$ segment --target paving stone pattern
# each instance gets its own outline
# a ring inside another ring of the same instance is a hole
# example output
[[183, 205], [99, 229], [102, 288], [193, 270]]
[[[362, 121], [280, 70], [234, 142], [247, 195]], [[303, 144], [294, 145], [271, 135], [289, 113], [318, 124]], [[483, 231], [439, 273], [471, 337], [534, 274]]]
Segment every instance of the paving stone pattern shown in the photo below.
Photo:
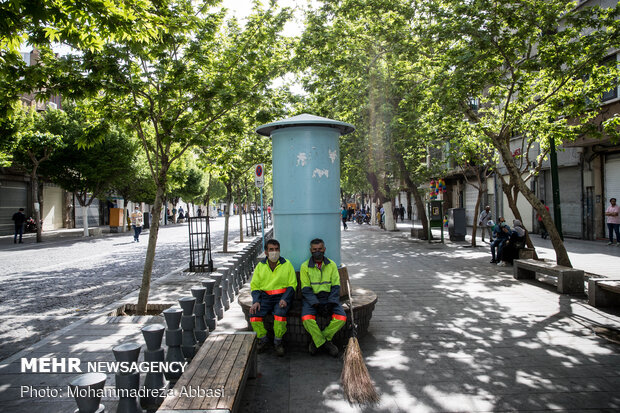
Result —
[[[0, 360], [62, 328], [91, 312], [102, 308], [140, 287], [149, 233], [145, 230], [140, 237], [140, 243], [133, 242], [133, 232], [110, 234], [104, 237], [84, 239], [80, 237], [57, 239], [38, 244], [29, 243], [15, 246], [11, 244], [0, 250], [0, 352]], [[155, 280], [177, 269], [189, 267], [188, 229], [186, 223], [160, 227], [152, 280]], [[212, 248], [222, 250], [224, 218], [211, 220], [212, 230]], [[238, 236], [238, 219], [230, 219], [232, 241]], [[229, 248], [234, 248], [234, 242], [229, 242]]]
[[[490, 264], [487, 249], [464, 248], [465, 244], [431, 244], [412, 240], [403, 233], [389, 233], [365, 226], [350, 225], [350, 230], [342, 233], [342, 260], [348, 267], [352, 285], [377, 291], [378, 300], [368, 333], [360, 342], [369, 371], [381, 393], [381, 402], [375, 408], [350, 406], [343, 398], [339, 381], [343, 361], [323, 355], [312, 357], [304, 353], [288, 354], [284, 361], [271, 354], [259, 356], [259, 378], [250, 382], [244, 397], [244, 412], [451, 412], [496, 412], [532, 411], [620, 412], [620, 346], [595, 336], [590, 327], [602, 324], [620, 327], [620, 318], [616, 310], [602, 311], [588, 306], [585, 297], [558, 295], [553, 287], [539, 283], [514, 281], [511, 267], [500, 267]], [[605, 257], [610, 265], [618, 265], [620, 260], [613, 255]]]

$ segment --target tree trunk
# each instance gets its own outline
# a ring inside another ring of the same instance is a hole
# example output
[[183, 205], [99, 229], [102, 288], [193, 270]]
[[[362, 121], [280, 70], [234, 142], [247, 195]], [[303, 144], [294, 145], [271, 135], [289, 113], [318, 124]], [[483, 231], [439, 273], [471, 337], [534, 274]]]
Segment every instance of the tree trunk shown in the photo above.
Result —
[[224, 232], [223, 243], [223, 251], [224, 253], [228, 252], [228, 245], [229, 225], [230, 211], [232, 199], [232, 188], [230, 184], [226, 184], [226, 201], [225, 216], [224, 214], [225, 220]]
[[37, 173], [38, 165], [35, 165], [31, 174], [31, 185], [32, 205], [32, 209], [34, 213], [35, 217], [36, 233], [36, 242], [38, 243], [42, 242], [42, 230], [40, 222], [41, 222], [41, 206], [39, 202], [39, 198], [38, 181]]
[[428, 219], [424, 202], [421, 195], [416, 187], [412, 191], [416, 207], [417, 212], [422, 224], [423, 228], [424, 234], [428, 234], [429, 229], [428, 224]]
[[239, 217], [240, 239], [240, 243], [244, 243], [243, 230], [243, 207], [241, 201], [242, 198], [241, 193], [241, 188], [239, 188], [238, 193], [239, 206], [238, 209]]
[[84, 237], [88, 237], [89, 236], [88, 219], [88, 207], [84, 206], [82, 206], [82, 210], [83, 228], [83, 235]]
[[397, 230], [393, 212], [393, 206], [391, 201], [383, 202], [383, 206], [385, 211], [385, 227], [384, 229], [388, 231], [395, 231]]
[[[416, 184], [411, 178], [408, 171], [404, 160], [401, 154], [397, 152], [397, 159], [402, 176], [408, 189], [408, 202], [410, 202], [410, 194], [413, 193], [414, 198], [418, 215], [422, 223], [424, 233], [428, 235], [428, 221], [426, 213], [426, 209], [423, 201]], [[413, 223], [413, 215], [412, 217], [412, 225]]]
[[150, 289], [151, 278], [156, 249], [159, 227], [160, 226], [159, 217], [161, 213], [163, 203], [164, 193], [163, 185], [158, 185], [156, 193], [155, 203], [153, 207], [153, 215], [158, 219], [153, 219], [149, 231], [149, 237], [142, 279], [136, 311], [138, 315], [146, 315], [148, 301]]
[[410, 208], [413, 212], [412, 203], [412, 189], [410, 188], [408, 188], [406, 193], [407, 207], [406, 216], [407, 214], [407, 219], [409, 219], [413, 222], [413, 218], [412, 213], [410, 217], [409, 215], [409, 210]]
[[495, 137], [494, 142], [499, 150], [509, 174], [511, 178], [511, 183], [515, 183], [518, 189], [535, 209], [541, 217], [549, 235], [556, 254], [556, 263], [560, 265], [573, 268], [571, 262], [565, 247], [550, 214], [546, 209], [542, 203], [528, 187], [522, 177], [519, 169], [514, 162], [510, 148], [501, 141], [499, 137]]
[[69, 192], [65, 192], [65, 197], [64, 220], [64, 227], [70, 229], [68, 228], [73, 228], [72, 215], [71, 213], [73, 201], [73, 194]]
[[[381, 190], [379, 186], [378, 178], [374, 172], [366, 172], [367, 178], [373, 189], [374, 195], [374, 199], [378, 201], [381, 206], [385, 207], [384, 203], [388, 200]], [[377, 213], [377, 221], [380, 227], [382, 226], [381, 221], [381, 216]], [[375, 213], [376, 209], [377, 208], [373, 207], [373, 213]], [[386, 216], [387, 218], [387, 211]]]
[[[481, 184], [478, 188], [478, 193], [474, 211], [472, 234], [472, 239], [471, 243], [472, 247], [476, 247], [476, 239], [478, 220], [479, 213], [481, 200], [484, 192], [485, 192]], [[483, 228], [482, 231], [485, 231], [485, 228]]]

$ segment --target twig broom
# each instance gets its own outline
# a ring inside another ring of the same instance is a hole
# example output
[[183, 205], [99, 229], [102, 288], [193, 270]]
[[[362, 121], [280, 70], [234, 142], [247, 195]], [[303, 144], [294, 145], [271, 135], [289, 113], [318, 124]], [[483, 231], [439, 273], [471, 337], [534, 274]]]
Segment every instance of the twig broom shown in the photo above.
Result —
[[342, 369], [341, 380], [345, 397], [350, 404], [357, 404], [361, 405], [370, 404], [376, 404], [379, 400], [379, 396], [371, 379], [363, 358], [357, 337], [357, 326], [354, 320], [352, 300], [352, 292], [348, 279], [347, 286], [349, 293], [349, 302], [351, 318], [352, 334], [350, 338], [344, 354], [343, 371]]

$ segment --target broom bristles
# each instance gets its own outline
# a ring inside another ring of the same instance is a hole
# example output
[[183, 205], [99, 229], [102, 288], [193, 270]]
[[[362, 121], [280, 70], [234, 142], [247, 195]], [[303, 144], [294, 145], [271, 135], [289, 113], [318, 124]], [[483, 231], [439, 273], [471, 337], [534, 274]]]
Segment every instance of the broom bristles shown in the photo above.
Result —
[[341, 379], [345, 396], [349, 403], [362, 405], [369, 404], [376, 404], [379, 400], [379, 396], [371, 379], [363, 358], [362, 353], [357, 338], [351, 337], [345, 350], [343, 367]]

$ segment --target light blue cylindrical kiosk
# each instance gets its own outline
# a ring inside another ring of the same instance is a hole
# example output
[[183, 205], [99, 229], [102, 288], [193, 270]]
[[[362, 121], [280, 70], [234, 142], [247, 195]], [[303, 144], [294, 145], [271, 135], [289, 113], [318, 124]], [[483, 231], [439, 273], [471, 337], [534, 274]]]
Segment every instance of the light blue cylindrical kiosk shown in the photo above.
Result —
[[291, 261], [297, 272], [302, 262], [309, 258], [309, 243], [313, 238], [322, 238], [327, 246], [325, 255], [341, 266], [340, 241], [341, 218], [340, 211], [340, 162], [339, 137], [354, 131], [355, 127], [350, 124], [307, 114], [297, 116], [260, 126], [255, 132], [272, 138], [273, 152], [273, 213], [274, 236], [281, 244], [281, 255]]

